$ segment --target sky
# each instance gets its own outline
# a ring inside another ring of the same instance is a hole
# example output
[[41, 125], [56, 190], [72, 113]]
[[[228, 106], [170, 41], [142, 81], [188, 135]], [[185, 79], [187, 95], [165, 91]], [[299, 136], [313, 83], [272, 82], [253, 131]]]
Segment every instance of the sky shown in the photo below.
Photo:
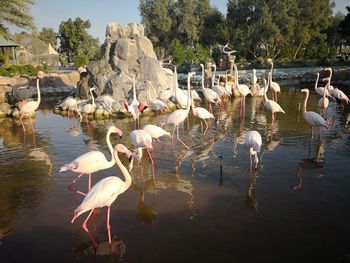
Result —
[[[90, 20], [91, 24], [89, 33], [95, 37], [98, 37], [101, 43], [104, 42], [106, 25], [110, 22], [116, 22], [122, 24], [126, 24], [134, 22], [139, 23], [141, 20], [138, 7], [139, 3], [139, 0], [61, 0], [36, 0], [34, 6], [32, 6], [32, 12], [38, 31], [41, 31], [42, 27], [48, 27], [53, 28], [55, 32], [58, 32], [59, 25], [62, 21], [66, 21], [70, 18], [74, 19], [78, 17], [82, 18], [84, 20]], [[333, 13], [339, 11], [346, 15], [347, 12], [345, 6], [350, 5], [349, 0], [335, 0], [336, 6]], [[211, 0], [211, 4], [219, 9], [222, 13], [226, 14], [226, 8], [227, 0]], [[10, 27], [12, 33], [17, 33], [23, 31], [19, 29], [11, 29]]]

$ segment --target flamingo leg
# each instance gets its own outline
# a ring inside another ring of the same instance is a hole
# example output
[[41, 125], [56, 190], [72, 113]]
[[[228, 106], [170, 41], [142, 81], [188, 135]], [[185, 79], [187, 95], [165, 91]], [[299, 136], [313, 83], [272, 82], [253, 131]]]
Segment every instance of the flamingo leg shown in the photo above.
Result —
[[175, 130], [177, 126], [175, 126], [172, 133], [172, 149], [174, 146], [173, 147], [174, 139]]
[[84, 174], [82, 173], [78, 175], [72, 182], [72, 183], [67, 186], [68, 189], [81, 195], [85, 196], [86, 194], [74, 188], [73, 189], [73, 184], [75, 184], [78, 179]]
[[97, 245], [97, 244], [92, 235], [87, 227], [87, 225], [86, 225], [94, 210], [93, 208], [84, 222], [82, 226], [82, 228], [86, 231], [89, 236], [89, 237], [93, 244], [96, 249]]
[[252, 174], [252, 158], [250, 153], [249, 152], [250, 162], [250, 174]]
[[206, 130], [205, 128], [204, 135], [207, 131], [209, 126], [208, 125], [207, 121], [204, 119], [203, 120], [206, 126]]
[[22, 122], [23, 114], [22, 116], [21, 114], [19, 119], [21, 123], [23, 131], [26, 132], [26, 131], [23, 121]]
[[191, 149], [183, 142], [179, 136], [179, 128], [177, 125], [177, 137], [178, 141], [180, 141], [185, 147], [186, 148], [189, 150]]
[[110, 224], [110, 206], [108, 206], [107, 209], [107, 221], [106, 223], [108, 234], [109, 245], [111, 245], [111, 238], [110, 227], [111, 229]]

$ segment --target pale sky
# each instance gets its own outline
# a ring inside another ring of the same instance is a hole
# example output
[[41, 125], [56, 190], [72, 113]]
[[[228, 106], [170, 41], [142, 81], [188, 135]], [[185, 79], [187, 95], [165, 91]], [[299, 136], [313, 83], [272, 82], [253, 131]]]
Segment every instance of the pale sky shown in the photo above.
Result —
[[[101, 43], [104, 41], [105, 29], [108, 22], [117, 22], [123, 24], [141, 21], [138, 8], [139, 0], [98, 0], [100, 1], [86, 0], [36, 0], [35, 4], [32, 8], [32, 12], [38, 31], [41, 31], [42, 27], [52, 27], [57, 33], [59, 24], [63, 21], [66, 21], [70, 18], [74, 19], [78, 17], [82, 18], [84, 20], [90, 20], [91, 26], [89, 31], [94, 37], [98, 37]], [[350, 4], [349, 0], [335, 0], [336, 6], [333, 13], [339, 11], [346, 15], [347, 12], [345, 7]], [[226, 13], [226, 9], [227, 0], [211, 0], [212, 5], [216, 6], [222, 13]], [[20, 29], [13, 30], [12, 28], [11, 33], [17, 33], [21, 31]]]

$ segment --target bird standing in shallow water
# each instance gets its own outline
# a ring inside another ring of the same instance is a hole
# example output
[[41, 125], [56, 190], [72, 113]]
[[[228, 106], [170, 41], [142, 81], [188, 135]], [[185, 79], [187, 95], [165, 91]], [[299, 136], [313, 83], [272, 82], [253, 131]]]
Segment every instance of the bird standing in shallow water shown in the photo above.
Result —
[[[303, 105], [303, 116], [306, 122], [307, 122], [313, 127], [311, 128], [316, 127], [318, 132], [318, 135], [320, 138], [319, 127], [323, 127], [328, 128], [328, 126], [326, 122], [323, 118], [322, 116], [321, 116], [317, 113], [312, 111], [308, 111], [306, 110], [307, 106], [307, 103], [309, 95], [309, 90], [307, 89], [302, 89], [301, 92], [306, 94]], [[312, 134], [312, 129], [311, 131], [311, 136]]]
[[85, 220], [82, 227], [88, 234], [96, 249], [97, 244], [89, 230], [86, 225], [89, 219], [93, 212], [97, 208], [101, 208], [107, 206], [107, 223], [106, 223], [108, 234], [109, 245], [111, 245], [110, 220], [110, 208], [112, 204], [120, 194], [124, 193], [130, 186], [132, 181], [130, 174], [123, 164], [121, 162], [118, 156], [118, 152], [124, 153], [130, 160], [132, 154], [124, 145], [118, 144], [114, 149], [113, 154], [116, 164], [125, 178], [125, 181], [123, 181], [119, 178], [115, 176], [106, 177], [101, 180], [91, 188], [91, 189], [87, 194], [80, 205], [76, 208], [74, 212], [74, 216], [70, 223], [72, 223], [82, 214], [90, 210], [91, 210], [88, 216]]
[[99, 151], [91, 151], [80, 156], [71, 162], [66, 164], [60, 168], [59, 172], [72, 171], [76, 173], [80, 173], [72, 182], [68, 187], [68, 189], [82, 195], [86, 194], [73, 188], [72, 185], [75, 184], [78, 179], [84, 174], [89, 174], [89, 183], [88, 190], [92, 189], [91, 188], [91, 174], [100, 170], [108, 169], [114, 165], [115, 161], [113, 157], [113, 148], [110, 141], [110, 137], [111, 133], [117, 133], [121, 138], [122, 134], [122, 131], [114, 126], [113, 126], [108, 129], [106, 136], [106, 141], [112, 157], [110, 161], [108, 161], [103, 153]]
[[20, 121], [24, 132], [26, 132], [22, 119], [23, 118], [25, 114], [29, 114], [30, 121], [31, 123], [32, 129], [34, 132], [34, 127], [32, 122], [31, 115], [37, 110], [39, 106], [41, 101], [41, 97], [39, 85], [39, 80], [42, 79], [43, 75], [43, 71], [39, 71], [37, 77], [36, 83], [37, 91], [37, 101], [29, 101], [24, 103], [21, 107], [19, 115], [19, 119]]
[[250, 163], [250, 172], [252, 172], [252, 155], [254, 156], [255, 168], [256, 170], [259, 161], [258, 156], [259, 151], [260, 153], [260, 149], [262, 144], [262, 140], [261, 136], [258, 131], [252, 130], [254, 131], [248, 131], [245, 135], [245, 144], [249, 147]]

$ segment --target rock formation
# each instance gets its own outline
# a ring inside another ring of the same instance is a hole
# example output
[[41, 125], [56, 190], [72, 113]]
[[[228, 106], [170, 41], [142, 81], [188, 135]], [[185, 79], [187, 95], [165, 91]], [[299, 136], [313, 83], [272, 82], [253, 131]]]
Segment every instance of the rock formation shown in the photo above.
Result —
[[[163, 69], [161, 62], [158, 61], [151, 42], [144, 34], [144, 29], [142, 25], [133, 23], [127, 25], [123, 25], [115, 23], [109, 23], [106, 28], [106, 36], [104, 44], [102, 46], [102, 59], [88, 64], [86, 74], [82, 74], [81, 79], [78, 83], [78, 95], [81, 99], [85, 99], [89, 97], [89, 88], [96, 87], [95, 93], [99, 96], [103, 94], [109, 94], [118, 102], [123, 102], [126, 98], [130, 98], [132, 94], [132, 77], [136, 78], [137, 86], [146, 80], [150, 80], [156, 89], [157, 93], [167, 88], [169, 81]], [[146, 101], [146, 90], [137, 90], [139, 101]]]

